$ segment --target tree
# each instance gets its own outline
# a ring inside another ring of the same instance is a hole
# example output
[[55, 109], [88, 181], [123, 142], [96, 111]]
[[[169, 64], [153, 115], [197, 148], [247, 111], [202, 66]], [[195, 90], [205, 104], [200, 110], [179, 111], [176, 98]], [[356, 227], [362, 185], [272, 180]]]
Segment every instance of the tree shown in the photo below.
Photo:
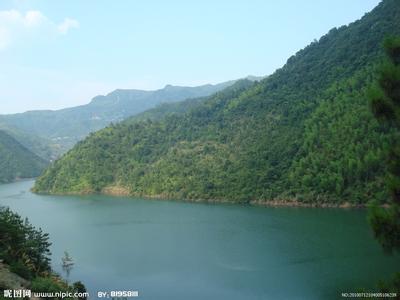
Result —
[[375, 236], [386, 251], [400, 251], [400, 140], [399, 136], [400, 128], [400, 37], [393, 37], [385, 39], [384, 46], [386, 54], [386, 59], [379, 70], [377, 84], [369, 91], [369, 95], [372, 111], [378, 120], [396, 129], [396, 138], [393, 139], [387, 149], [387, 164], [389, 173], [388, 178], [388, 184], [391, 194], [390, 206], [388, 209], [380, 208], [375, 205], [370, 208], [369, 217], [369, 221], [372, 227]]
[[16, 271], [19, 271], [17, 273], [26, 278], [44, 275], [48, 274], [51, 270], [50, 265], [50, 245], [48, 233], [43, 233], [42, 229], [37, 229], [30, 224], [28, 220], [24, 220], [17, 214], [13, 212], [8, 208], [0, 207], [0, 257]]
[[[87, 292], [85, 285], [80, 281], [78, 281], [73, 283], [73, 290], [77, 292], [82, 294]], [[85, 296], [81, 297], [78, 297], [79, 300], [85, 300], [88, 298]]]
[[73, 267], [74, 263], [71, 257], [67, 251], [64, 251], [64, 257], [62, 257], [62, 266], [63, 270], [66, 274], [67, 280], [68, 281], [70, 273]]

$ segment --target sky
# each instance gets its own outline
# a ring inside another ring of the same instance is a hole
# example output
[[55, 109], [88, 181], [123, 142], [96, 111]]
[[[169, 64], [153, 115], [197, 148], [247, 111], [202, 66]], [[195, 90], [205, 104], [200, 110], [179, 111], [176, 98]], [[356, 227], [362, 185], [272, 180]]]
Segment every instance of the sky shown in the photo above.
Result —
[[177, 0], [22, 0], [0, 0], [0, 114], [14, 113], [40, 109], [56, 109], [86, 104], [96, 95], [108, 93], [117, 88], [150, 90], [162, 88], [167, 84], [193, 86], [209, 83], [217, 83], [250, 75], [264, 76], [272, 73], [284, 64], [289, 57], [314, 40], [318, 39], [332, 28], [347, 24], [360, 18], [378, 4], [380, 0], [305, 0], [301, 1], [285, 0], [205, 0], [199, 1]]

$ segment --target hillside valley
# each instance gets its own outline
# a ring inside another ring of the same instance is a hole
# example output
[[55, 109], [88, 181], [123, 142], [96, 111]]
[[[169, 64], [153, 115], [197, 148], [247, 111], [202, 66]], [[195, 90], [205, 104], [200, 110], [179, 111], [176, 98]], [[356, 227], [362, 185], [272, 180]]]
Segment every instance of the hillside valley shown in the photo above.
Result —
[[37, 177], [47, 165], [46, 161], [30, 151], [21, 144], [6, 133], [0, 129], [0, 183], [10, 182], [17, 179]]

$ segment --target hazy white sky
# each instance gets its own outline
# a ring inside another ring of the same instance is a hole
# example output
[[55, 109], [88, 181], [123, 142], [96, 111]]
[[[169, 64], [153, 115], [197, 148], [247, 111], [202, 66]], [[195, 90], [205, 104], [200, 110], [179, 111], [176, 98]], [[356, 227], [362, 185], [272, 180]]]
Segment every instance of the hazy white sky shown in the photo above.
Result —
[[379, 0], [306, 0], [302, 1], [284, 0], [219, 0], [186, 1], [182, 0], [161, 1], [105, 0], [0, 0], [0, 114], [19, 112], [36, 109], [54, 109], [88, 103], [95, 95], [107, 93], [117, 88], [155, 89], [169, 84], [182, 85], [197, 85], [207, 83], [216, 83], [249, 75], [266, 75], [283, 65], [287, 58], [334, 27], [345, 25], [361, 17], [379, 3]]

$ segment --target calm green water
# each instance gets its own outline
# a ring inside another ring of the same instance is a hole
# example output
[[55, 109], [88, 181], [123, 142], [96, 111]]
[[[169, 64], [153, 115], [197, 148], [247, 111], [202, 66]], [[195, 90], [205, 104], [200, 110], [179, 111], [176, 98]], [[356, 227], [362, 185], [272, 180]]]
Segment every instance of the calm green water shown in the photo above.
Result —
[[87, 286], [93, 297], [100, 291], [121, 290], [139, 290], [140, 299], [340, 299], [340, 292], [356, 291], [357, 287], [372, 288], [379, 279], [386, 278], [400, 267], [398, 258], [386, 257], [372, 237], [365, 219], [365, 212], [356, 210], [280, 208], [263, 208], [234, 205], [212, 205], [99, 196], [72, 197], [68, 196], [38, 196], [29, 192], [32, 181], [0, 185], [0, 205], [6, 205], [49, 233], [52, 243], [53, 263], [55, 270], [62, 273], [60, 262], [65, 249], [75, 259], [75, 266], [70, 275], [70, 280], [82, 280]]

